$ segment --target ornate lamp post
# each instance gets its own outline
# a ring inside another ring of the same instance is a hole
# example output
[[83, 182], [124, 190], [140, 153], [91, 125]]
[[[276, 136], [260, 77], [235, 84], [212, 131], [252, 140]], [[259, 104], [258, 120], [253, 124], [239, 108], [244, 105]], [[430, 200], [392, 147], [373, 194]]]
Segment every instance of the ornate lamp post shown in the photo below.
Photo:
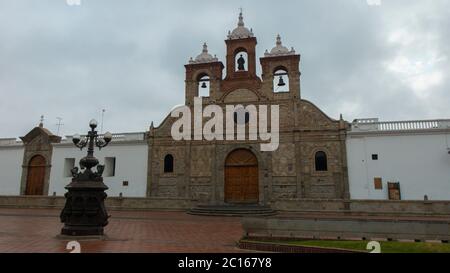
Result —
[[[108, 132], [104, 134], [103, 138], [100, 138], [96, 131], [97, 121], [93, 119], [89, 124], [91, 129], [85, 138], [81, 139], [79, 135], [73, 136], [73, 143], [81, 150], [87, 146], [87, 155], [80, 160], [81, 172], [77, 166], [71, 170], [73, 178], [71, 183], [65, 187], [68, 191], [65, 195], [66, 201], [65, 206], [61, 213], [60, 218], [64, 225], [61, 232], [62, 235], [75, 236], [80, 236], [103, 235], [103, 229], [108, 223], [108, 215], [104, 203], [104, 201], [107, 196], [105, 192], [108, 188], [103, 182], [102, 174], [104, 170], [104, 165], [99, 165], [98, 159], [94, 157], [94, 147], [96, 146], [100, 149], [108, 145], [112, 139], [112, 134]], [[92, 171], [92, 167], [96, 167], [96, 172]]]

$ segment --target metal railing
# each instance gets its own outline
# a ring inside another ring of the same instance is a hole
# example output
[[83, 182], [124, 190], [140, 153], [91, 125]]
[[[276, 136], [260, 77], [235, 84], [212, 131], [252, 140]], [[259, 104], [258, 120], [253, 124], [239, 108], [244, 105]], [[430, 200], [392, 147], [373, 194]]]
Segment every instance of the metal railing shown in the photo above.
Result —
[[[113, 140], [119, 140], [117, 141], [123, 140], [121, 141], [139, 140], [144, 140], [145, 138], [145, 132], [136, 132], [134, 133], [113, 133]], [[102, 136], [104, 135], [99, 135]]]
[[[113, 142], [118, 141], [118, 142], [123, 141], [141, 141], [145, 140], [145, 132], [134, 132], [132, 133], [113, 133], [112, 136], [112, 140]], [[72, 142], [72, 140], [73, 136], [66, 136], [66, 140], [65, 138], [62, 142]], [[99, 138], [103, 138], [103, 134], [99, 134]], [[82, 137], [82, 138], [86, 136], [84, 135], [80, 136]]]

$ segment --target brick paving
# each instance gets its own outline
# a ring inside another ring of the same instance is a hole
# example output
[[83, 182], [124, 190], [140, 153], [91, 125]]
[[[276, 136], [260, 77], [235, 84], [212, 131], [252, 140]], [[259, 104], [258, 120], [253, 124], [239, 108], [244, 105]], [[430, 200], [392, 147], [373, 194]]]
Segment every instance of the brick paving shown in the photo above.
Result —
[[[189, 215], [184, 212], [154, 211], [108, 211], [111, 216], [109, 225], [105, 229], [108, 238], [101, 240], [79, 240], [82, 252], [134, 252], [152, 253], [165, 252], [214, 253], [245, 252], [236, 247], [236, 242], [243, 236], [243, 231], [239, 217], [218, 217]], [[69, 253], [66, 247], [68, 240], [57, 238], [63, 225], [59, 220], [60, 209], [26, 209], [0, 208], [0, 253], [15, 252], [52, 252]], [[450, 221], [450, 216], [377, 216], [347, 215], [339, 213], [295, 212], [297, 213], [281, 213], [274, 217], [280, 218], [291, 217], [307, 218], [360, 219], [386, 219], [409, 220]]]
[[[236, 248], [236, 243], [241, 237], [243, 233], [239, 218], [233, 217], [214, 217], [189, 215], [183, 212], [139, 211], [109, 211], [111, 216], [109, 224], [105, 230], [108, 237], [104, 240], [80, 240], [81, 252], [178, 252], [193, 252], [197, 253], [208, 252], [218, 253], [243, 251]], [[56, 238], [62, 226], [59, 220], [59, 210], [53, 209], [10, 209], [0, 208], [0, 253], [15, 252], [52, 252], [69, 253], [66, 249], [67, 240]]]

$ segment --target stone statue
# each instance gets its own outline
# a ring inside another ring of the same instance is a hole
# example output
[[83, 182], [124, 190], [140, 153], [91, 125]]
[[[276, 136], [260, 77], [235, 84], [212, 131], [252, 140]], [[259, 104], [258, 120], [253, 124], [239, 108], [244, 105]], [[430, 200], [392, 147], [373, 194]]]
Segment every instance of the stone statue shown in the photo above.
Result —
[[245, 70], [244, 63], [245, 65], [245, 58], [244, 60], [242, 53], [237, 61], [238, 65], [238, 70], [243, 71], [241, 70]]

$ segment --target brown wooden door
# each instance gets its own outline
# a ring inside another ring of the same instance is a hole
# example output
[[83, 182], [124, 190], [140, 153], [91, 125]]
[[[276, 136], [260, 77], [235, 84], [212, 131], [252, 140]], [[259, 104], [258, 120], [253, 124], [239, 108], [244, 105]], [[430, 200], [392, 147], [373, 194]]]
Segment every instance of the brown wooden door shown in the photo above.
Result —
[[257, 160], [253, 153], [244, 149], [240, 149], [232, 152], [227, 158], [225, 166], [225, 202], [230, 203], [258, 203], [259, 198], [258, 169]]
[[30, 161], [28, 168], [26, 190], [25, 195], [43, 195], [44, 191], [44, 184], [46, 167], [46, 163], [45, 158], [39, 155], [35, 155]]

